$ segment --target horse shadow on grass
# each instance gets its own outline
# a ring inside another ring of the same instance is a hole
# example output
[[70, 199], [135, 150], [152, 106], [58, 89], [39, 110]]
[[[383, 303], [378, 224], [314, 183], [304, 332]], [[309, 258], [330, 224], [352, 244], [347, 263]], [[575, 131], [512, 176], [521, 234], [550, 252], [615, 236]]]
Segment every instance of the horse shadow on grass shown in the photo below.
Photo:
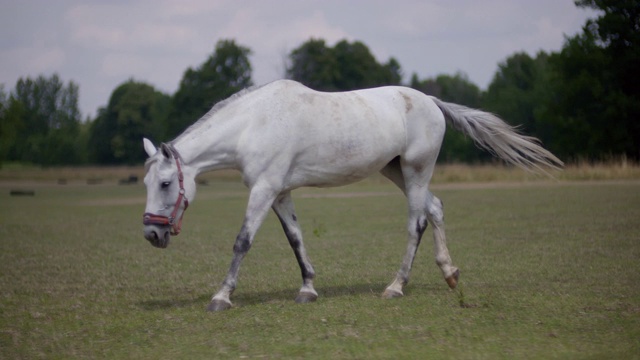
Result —
[[[242, 307], [253, 306], [262, 304], [285, 303], [289, 302], [293, 304], [299, 289], [294, 287], [286, 289], [281, 289], [270, 291], [238, 291], [232, 298], [235, 307]], [[379, 298], [388, 284], [384, 283], [373, 284], [371, 283], [362, 283], [358, 284], [354, 284], [320, 287], [317, 288], [319, 296], [319, 302], [323, 299], [356, 296], [370, 296]], [[136, 304], [139, 308], [149, 311], [154, 311], [175, 308], [183, 308], [201, 305], [203, 308], [207, 306], [211, 298], [212, 293], [207, 293], [193, 298], [173, 299], [161, 299], [141, 301]], [[433, 289], [427, 290], [436, 290], [437, 286], [433, 286]], [[432, 288], [428, 284], [427, 288]], [[412, 289], [408, 289], [410, 293]]]

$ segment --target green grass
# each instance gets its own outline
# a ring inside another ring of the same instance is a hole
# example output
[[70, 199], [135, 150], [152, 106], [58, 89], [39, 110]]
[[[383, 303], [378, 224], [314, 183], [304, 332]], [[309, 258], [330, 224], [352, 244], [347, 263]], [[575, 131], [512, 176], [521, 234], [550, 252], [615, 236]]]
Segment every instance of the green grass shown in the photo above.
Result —
[[214, 181], [202, 187], [185, 216], [182, 232], [165, 251], [153, 247], [141, 236], [145, 191], [143, 186], [90, 185], [37, 185], [35, 197], [11, 197], [8, 192], [17, 185], [0, 185], [0, 358], [162, 359], [233, 358], [408, 358], [505, 359], [522, 358], [640, 358], [640, 181], [468, 186], [435, 185], [434, 192], [444, 201], [450, 252], [461, 273], [459, 291], [450, 291], [434, 263], [430, 232], [422, 243], [404, 299], [384, 300], [379, 296], [396, 272], [405, 248], [405, 200], [394, 188], [376, 180], [333, 190], [310, 189], [293, 192], [309, 255], [317, 271], [316, 288], [321, 296], [315, 304], [299, 305], [293, 302], [301, 280], [297, 264], [275, 216], [270, 214], [243, 264], [233, 309], [222, 313], [204, 312], [209, 300], [227, 271], [234, 239], [243, 217], [247, 191], [234, 181]]

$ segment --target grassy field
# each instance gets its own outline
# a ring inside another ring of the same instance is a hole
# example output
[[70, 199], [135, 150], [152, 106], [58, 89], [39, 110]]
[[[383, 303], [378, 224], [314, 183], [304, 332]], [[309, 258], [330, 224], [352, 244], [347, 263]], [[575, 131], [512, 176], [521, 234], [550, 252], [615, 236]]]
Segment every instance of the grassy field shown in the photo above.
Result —
[[109, 183], [89, 186], [81, 182], [63, 185], [47, 182], [32, 186], [36, 196], [9, 196], [9, 190], [28, 186], [15, 179], [0, 184], [0, 359], [60, 358], [103, 359], [322, 358], [397, 359], [640, 358], [640, 180], [624, 180], [593, 182], [501, 182], [486, 184], [436, 184], [433, 191], [444, 201], [450, 252], [461, 271], [459, 291], [449, 290], [434, 262], [430, 232], [422, 243], [404, 299], [384, 300], [379, 297], [396, 272], [405, 248], [405, 201], [398, 191], [378, 179], [334, 190], [304, 189], [293, 193], [310, 256], [317, 271], [316, 288], [321, 296], [315, 304], [297, 305], [293, 301], [300, 283], [298, 266], [275, 216], [270, 214], [243, 265], [233, 309], [222, 313], [205, 313], [207, 303], [225, 274], [230, 261], [232, 244], [243, 217], [247, 191], [236, 181], [212, 178], [186, 213], [182, 232], [165, 251], [151, 247], [142, 236], [141, 220], [145, 198], [143, 185], [120, 186]]

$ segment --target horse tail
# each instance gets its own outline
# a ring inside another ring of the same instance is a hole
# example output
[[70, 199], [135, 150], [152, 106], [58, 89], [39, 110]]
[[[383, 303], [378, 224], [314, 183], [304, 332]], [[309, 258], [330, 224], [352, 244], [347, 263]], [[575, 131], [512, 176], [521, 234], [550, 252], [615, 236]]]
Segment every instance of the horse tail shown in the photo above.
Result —
[[563, 165], [562, 161], [540, 145], [540, 141], [536, 138], [523, 135], [518, 132], [516, 128], [508, 124], [493, 114], [455, 104], [442, 101], [434, 97], [431, 97], [435, 104], [439, 107], [448, 123], [456, 129], [473, 139], [477, 146], [486, 150], [507, 162], [529, 171], [536, 171], [548, 174], [544, 167], [560, 170]]

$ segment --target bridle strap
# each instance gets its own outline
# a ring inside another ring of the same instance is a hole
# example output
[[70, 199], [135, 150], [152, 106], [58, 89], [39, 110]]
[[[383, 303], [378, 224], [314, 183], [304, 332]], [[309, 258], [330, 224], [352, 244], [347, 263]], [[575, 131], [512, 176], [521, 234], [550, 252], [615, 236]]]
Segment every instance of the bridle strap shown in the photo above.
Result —
[[[180, 162], [180, 156], [176, 149], [168, 143], [166, 146], [171, 152], [175, 160], [178, 172], [179, 188], [179, 194], [172, 212], [170, 216], [159, 215], [151, 213], [143, 213], [143, 224], [148, 225], [171, 226], [171, 235], [178, 235], [181, 230], [182, 220], [185, 212], [189, 204], [188, 200], [185, 195], [184, 182], [184, 177]], [[183, 201], [184, 203], [184, 209], [177, 222], [176, 221], [176, 217], [180, 206]]]

